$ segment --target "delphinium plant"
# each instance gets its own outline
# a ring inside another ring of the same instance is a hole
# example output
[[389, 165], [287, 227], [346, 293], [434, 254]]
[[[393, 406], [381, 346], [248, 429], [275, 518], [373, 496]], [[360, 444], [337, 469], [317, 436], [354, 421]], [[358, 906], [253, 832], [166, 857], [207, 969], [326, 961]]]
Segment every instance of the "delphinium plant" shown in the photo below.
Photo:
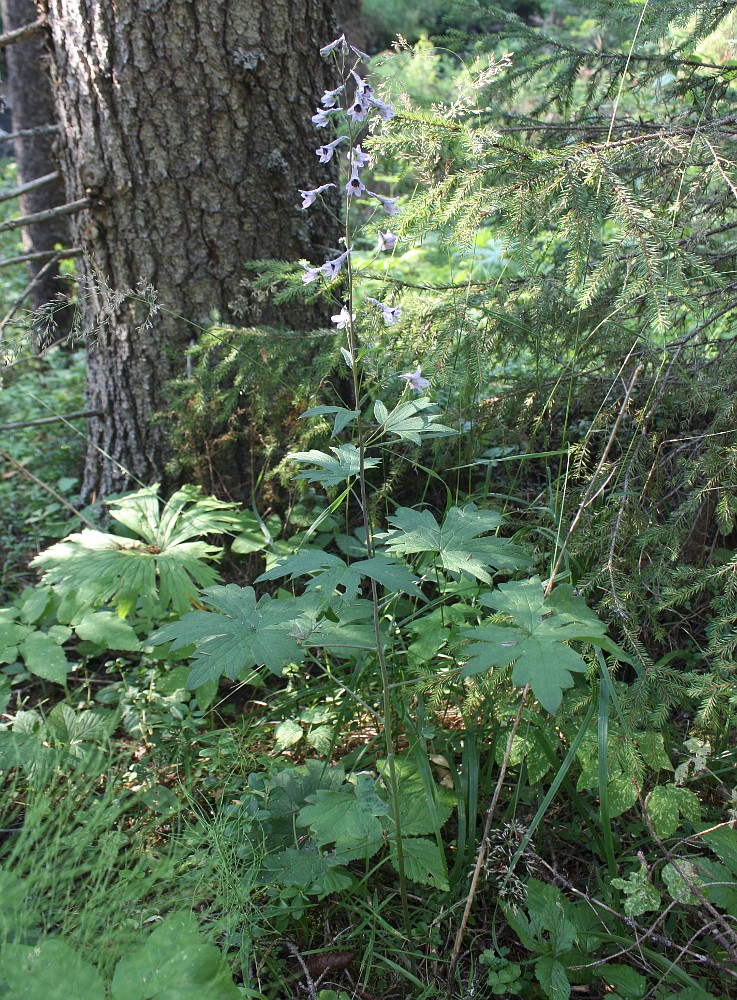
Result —
[[[376, 328], [402, 329], [401, 303], [371, 283], [369, 297], [362, 286], [370, 272], [356, 263], [362, 227], [354, 225], [357, 203], [371, 205], [390, 220], [401, 211], [396, 198], [372, 190], [369, 155], [362, 149], [367, 129], [395, 114], [359, 72], [367, 57], [340, 36], [321, 51], [336, 66], [337, 86], [325, 92], [313, 118], [316, 129], [333, 132], [315, 151], [321, 163], [340, 157], [345, 204], [338, 241], [322, 262], [304, 262], [298, 284], [307, 295], [322, 294], [334, 301], [332, 322], [345, 339], [339, 349], [349, 377], [350, 399], [310, 408], [301, 417], [331, 422], [335, 446], [292, 453], [297, 479], [327, 490], [328, 504], [291, 554], [274, 557], [254, 584], [304, 580], [297, 590], [259, 593], [252, 587], [208, 587], [200, 598], [206, 609], [193, 611], [156, 633], [155, 642], [196, 646], [188, 685], [195, 690], [224, 676], [234, 680], [261, 666], [276, 674], [308, 663], [322, 670], [367, 710], [383, 732], [384, 753], [378, 782], [360, 773], [348, 787], [327, 777], [305, 794], [306, 804], [289, 819], [290, 845], [268, 863], [294, 878], [296, 860], [330, 866], [330, 878], [347, 877], [333, 867], [340, 862], [372, 857], [386, 845], [388, 859], [398, 873], [405, 937], [413, 939], [407, 880], [424, 882], [439, 891], [466, 890], [468, 868], [477, 840], [477, 790], [462, 834], [465, 846], [449, 876], [441, 828], [452, 813], [438, 801], [419, 720], [414, 718], [407, 666], [422, 656], [425, 682], [450, 691], [461, 707], [468, 687], [487, 682], [494, 692], [495, 740], [507, 749], [490, 806], [466, 909], [470, 911], [517, 725], [545, 729], [569, 693], [585, 703], [591, 697], [583, 646], [619, 655], [601, 623], [570, 588], [529, 575], [534, 568], [530, 553], [501, 536], [503, 518], [494, 510], [457, 499], [446, 487], [447, 503], [438, 518], [429, 503], [400, 507], [384, 489], [379, 478], [385, 454], [412, 463], [417, 477], [443, 478], [420, 462], [417, 448], [459, 431], [441, 422], [431, 379], [417, 360], [403, 373], [387, 348], [374, 348]], [[310, 543], [323, 520], [341, 508], [351, 532], [337, 552]], [[396, 757], [399, 722], [410, 738], [415, 795], [426, 805], [421, 821], [401, 784], [407, 781], [407, 757]], [[315, 211], [335, 181], [300, 191], [304, 211]], [[379, 230], [376, 255], [393, 252], [398, 238], [388, 226]], [[372, 705], [359, 693], [380, 677], [380, 705]], [[288, 276], [288, 266], [272, 266], [264, 281]], [[498, 574], [521, 577], [495, 587]], [[586, 732], [594, 710], [588, 710], [581, 733]], [[457, 936], [459, 949], [467, 915]], [[434, 831], [435, 842], [421, 835]], [[300, 826], [305, 837], [292, 837]]]

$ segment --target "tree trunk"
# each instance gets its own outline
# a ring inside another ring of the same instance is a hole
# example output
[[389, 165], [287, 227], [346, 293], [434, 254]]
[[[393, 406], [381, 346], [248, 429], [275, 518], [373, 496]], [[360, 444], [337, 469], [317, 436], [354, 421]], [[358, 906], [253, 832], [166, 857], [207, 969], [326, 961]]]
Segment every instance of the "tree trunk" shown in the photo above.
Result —
[[162, 478], [167, 455], [165, 430], [150, 420], [165, 403], [161, 395], [166, 380], [184, 372], [184, 351], [214, 314], [228, 322], [236, 312], [245, 323], [280, 322], [295, 329], [323, 326], [326, 319], [298, 302], [278, 312], [243, 289], [244, 262], [252, 258], [312, 259], [336, 244], [336, 229], [327, 212], [302, 212], [297, 188], [311, 188], [330, 180], [314, 153], [322, 139], [310, 120], [318, 96], [331, 84], [328, 64], [319, 57], [319, 47], [335, 37], [331, 0], [65, 0], [41, 0], [51, 28], [55, 88], [68, 200], [92, 198], [92, 206], [74, 218], [73, 235], [89, 254], [80, 267], [82, 316], [88, 336], [88, 404], [101, 415], [92, 419], [83, 495], [90, 498]]
[[[11, 110], [14, 130], [27, 129], [55, 122], [54, 100], [48, 70], [49, 56], [43, 36], [34, 36], [23, 42], [10, 45], [6, 50], [7, 74], [6, 91]], [[24, 137], [14, 140], [14, 150], [17, 163], [19, 183], [24, 183], [59, 171], [59, 162], [54, 149], [55, 136], [51, 133]], [[58, 300], [65, 288], [59, 277], [58, 265], [36, 260], [27, 264], [29, 281], [34, 283], [26, 303], [34, 310]], [[67, 217], [61, 217], [23, 228], [23, 242], [26, 253], [51, 252], [58, 243], [65, 248], [69, 245], [69, 230]], [[25, 215], [44, 211], [64, 203], [64, 185], [62, 179], [22, 195], [20, 202], [20, 214]], [[36, 20], [37, 10], [32, 0], [2, 0], [1, 5], [4, 32], [10, 31]], [[67, 333], [70, 325], [70, 311], [61, 307], [53, 312], [52, 336]]]

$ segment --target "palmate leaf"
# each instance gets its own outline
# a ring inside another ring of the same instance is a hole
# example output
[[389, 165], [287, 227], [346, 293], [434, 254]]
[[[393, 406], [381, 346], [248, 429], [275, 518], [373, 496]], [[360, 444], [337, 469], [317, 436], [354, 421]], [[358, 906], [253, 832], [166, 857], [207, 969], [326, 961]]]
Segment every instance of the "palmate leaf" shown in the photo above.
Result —
[[312, 895], [322, 898], [330, 893], [347, 889], [352, 885], [352, 877], [340, 865], [339, 859], [324, 853], [318, 853], [314, 848], [290, 846], [278, 853], [264, 858], [261, 879], [265, 882], [276, 882], [281, 886], [295, 886]]
[[[425, 837], [402, 837], [403, 862], [407, 877], [412, 881], [432, 886], [442, 891], [448, 891], [450, 887], [448, 880], [445, 859], [442, 855], [436, 842]], [[396, 845], [396, 841], [391, 841], [390, 861], [394, 869], [399, 873], [399, 866]]]
[[334, 426], [330, 437], [335, 437], [360, 414], [360, 410], [349, 410], [344, 407], [328, 405], [321, 405], [310, 408], [300, 415], [299, 419], [303, 419], [308, 417], [334, 415]]
[[296, 554], [278, 559], [275, 565], [256, 579], [256, 583], [288, 577], [292, 579], [305, 575], [312, 576], [306, 587], [308, 593], [317, 592], [328, 599], [337, 593], [340, 601], [349, 600], [358, 595], [363, 577], [371, 578], [391, 592], [404, 592], [425, 599], [419, 590], [419, 580], [403, 565], [396, 562], [385, 553], [378, 553], [370, 559], [358, 560], [349, 565], [339, 556], [316, 549], [304, 548]]
[[[296, 478], [319, 483], [325, 487], [337, 485], [360, 473], [360, 453], [352, 444], [344, 444], [330, 449], [334, 454], [334, 458], [323, 452], [314, 449], [307, 452], [300, 452], [290, 453], [287, 458], [303, 463], [308, 463], [316, 468], [304, 469], [297, 473]], [[364, 462], [364, 468], [371, 468], [379, 464], [380, 459], [365, 457]]]
[[381, 428], [387, 433], [419, 445], [423, 439], [452, 435], [457, 433], [454, 429], [441, 423], [439, 414], [426, 411], [436, 405], [427, 396], [399, 403], [391, 412], [379, 399], [374, 406], [374, 415]]
[[306, 649], [295, 637], [312, 632], [313, 622], [309, 617], [305, 625], [305, 602], [294, 598], [275, 600], [266, 594], [257, 602], [255, 591], [250, 587], [244, 588], [231, 584], [209, 588], [203, 592], [202, 600], [216, 611], [195, 611], [160, 629], [150, 638], [157, 644], [171, 642], [173, 650], [192, 644], [197, 647], [187, 685], [192, 690], [208, 682], [218, 681], [223, 675], [234, 681], [245, 668], [264, 666], [277, 676], [287, 664], [302, 661]]
[[347, 782], [338, 790], [320, 789], [306, 799], [308, 803], [301, 809], [297, 818], [298, 826], [308, 827], [318, 846], [334, 845], [334, 855], [342, 862], [359, 858], [368, 859], [380, 849], [383, 843], [383, 823], [381, 817], [385, 817], [389, 810], [388, 804], [377, 793], [375, 781], [366, 775], [360, 775], [355, 785]]
[[529, 558], [521, 548], [500, 537], [479, 537], [500, 527], [503, 518], [497, 512], [479, 508], [471, 502], [463, 507], [451, 507], [441, 526], [430, 511], [401, 508], [388, 519], [394, 530], [376, 536], [376, 541], [385, 545], [392, 553], [405, 555], [425, 553], [438, 555], [444, 569], [451, 573], [470, 576], [491, 584], [488, 567], [511, 569], [529, 564]]
[[206, 942], [200, 935], [196, 917], [190, 913], [175, 913], [166, 917], [152, 933], [141, 948], [121, 959], [116, 968], [112, 984], [112, 1000], [203, 1000], [236, 1000], [243, 995], [234, 983], [226, 960], [217, 947]]
[[186, 487], [176, 492], [162, 508], [155, 486], [111, 502], [111, 515], [135, 538], [118, 536], [90, 529], [75, 533], [41, 553], [31, 564], [43, 570], [43, 582], [52, 587], [65, 598], [60, 613], [72, 622], [81, 613], [108, 603], [114, 605], [122, 618], [136, 610], [139, 600], [144, 613], [173, 610], [181, 614], [190, 609], [199, 589], [210, 586], [218, 581], [219, 575], [210, 562], [220, 558], [222, 548], [194, 538], [210, 533], [220, 534], [237, 529], [238, 519], [233, 506], [201, 495], [198, 488]]
[[627, 655], [605, 636], [606, 627], [580, 598], [574, 597], [570, 586], [560, 587], [546, 600], [539, 576], [503, 585], [481, 599], [481, 603], [509, 616], [515, 627], [486, 624], [462, 631], [464, 637], [473, 640], [466, 651], [469, 657], [463, 669], [463, 675], [468, 676], [514, 662], [513, 683], [521, 688], [530, 683], [534, 695], [547, 711], [554, 715], [561, 703], [563, 691], [573, 686], [573, 674], [586, 672], [586, 660], [565, 643], [574, 640], [590, 643], [615, 654], [623, 661], [628, 662]]

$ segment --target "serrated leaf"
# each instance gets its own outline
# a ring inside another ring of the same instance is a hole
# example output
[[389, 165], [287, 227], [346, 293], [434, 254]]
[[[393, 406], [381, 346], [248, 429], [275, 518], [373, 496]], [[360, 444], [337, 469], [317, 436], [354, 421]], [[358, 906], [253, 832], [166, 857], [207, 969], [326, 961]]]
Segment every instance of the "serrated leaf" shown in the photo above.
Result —
[[19, 623], [8, 622], [6, 623], [0, 623], [0, 649], [15, 648], [31, 631], [30, 627]]
[[539, 577], [503, 585], [482, 598], [482, 603], [512, 618], [516, 627], [486, 624], [462, 631], [464, 637], [473, 640], [467, 651], [469, 658], [463, 670], [464, 677], [514, 662], [513, 683], [518, 686], [531, 685], [534, 695], [548, 712], [554, 714], [560, 705], [563, 691], [573, 686], [572, 674], [586, 672], [587, 665], [583, 658], [564, 643], [574, 640], [601, 645], [606, 626], [584, 604], [566, 594], [561, 598], [546, 600]]
[[299, 419], [322, 415], [334, 415], [334, 424], [331, 437], [335, 437], [360, 414], [360, 410], [350, 410], [345, 407], [326, 405], [320, 405], [311, 408], [300, 415]]
[[545, 994], [551, 1000], [569, 1000], [571, 993], [571, 986], [564, 967], [558, 960], [549, 955], [545, 955], [537, 961], [535, 968], [535, 975]]
[[637, 803], [637, 788], [631, 774], [622, 774], [611, 778], [608, 783], [609, 809], [610, 817], [615, 818], [621, 815]]
[[637, 732], [635, 736], [638, 748], [646, 764], [654, 771], [665, 769], [670, 771], [674, 770], [671, 760], [665, 750], [663, 733], [651, 731]]
[[380, 799], [378, 807], [374, 801], [357, 795], [354, 787], [345, 790], [335, 791], [321, 789], [308, 797], [308, 804], [301, 809], [298, 815], [298, 825], [308, 827], [318, 846], [334, 845], [335, 856], [342, 862], [359, 858], [369, 858], [379, 850], [383, 842], [383, 826], [378, 816], [387, 812], [386, 804]]
[[[326, 487], [342, 484], [349, 478], [359, 475], [360, 471], [360, 455], [358, 449], [350, 443], [330, 448], [336, 457], [330, 456], [323, 452], [316, 450], [305, 452], [290, 453], [287, 458], [316, 467], [298, 472], [295, 478], [319, 483]], [[375, 458], [364, 457], [364, 469], [372, 468], [379, 464], [380, 460]]]
[[391, 591], [410, 593], [425, 599], [418, 589], [419, 580], [403, 565], [394, 561], [383, 552], [377, 553], [373, 558], [355, 561], [349, 565], [337, 555], [317, 549], [302, 549], [299, 553], [278, 559], [274, 565], [256, 579], [256, 583], [278, 579], [288, 576], [292, 579], [309, 574], [312, 578], [307, 585], [306, 593], [318, 592], [330, 596], [339, 590], [341, 601], [350, 600], [358, 595], [362, 578], [372, 578]]
[[32, 945], [8, 944], [0, 949], [0, 981], [6, 980], [13, 1000], [71, 1000], [105, 1000], [106, 994], [102, 978], [95, 968], [87, 962], [65, 941], [49, 937], [41, 940]]
[[251, 511], [247, 511], [240, 514], [239, 521], [236, 527], [238, 531], [231, 543], [231, 552], [244, 555], [263, 550], [268, 544], [268, 540], [262, 528], [262, 521]]
[[46, 680], [61, 684], [65, 683], [69, 668], [69, 664], [63, 649], [55, 642], [42, 632], [32, 632], [20, 643], [19, 650], [29, 672]]
[[378, 424], [384, 424], [390, 414], [385, 404], [380, 400], [376, 400], [374, 406], [374, 417]]
[[115, 725], [115, 718], [111, 713], [101, 710], [75, 711], [71, 706], [60, 702], [50, 713], [46, 724], [49, 739], [55, 743], [65, 746], [73, 755], [81, 758], [85, 756], [89, 745], [102, 742], [108, 738]]
[[318, 852], [312, 848], [291, 846], [275, 854], [266, 856], [262, 864], [265, 880], [276, 881], [283, 886], [294, 886], [320, 898], [350, 886], [352, 881], [350, 875], [339, 867], [339, 859]]
[[[431, 886], [441, 891], [449, 891], [450, 887], [448, 880], [445, 859], [441, 854], [435, 841], [422, 837], [402, 837], [403, 860], [406, 876], [412, 881]], [[395, 870], [399, 872], [396, 842], [392, 840], [390, 855], [390, 862]]]
[[304, 612], [304, 604], [296, 599], [274, 600], [266, 594], [257, 602], [254, 590], [231, 584], [211, 588], [203, 592], [202, 600], [217, 611], [194, 611], [157, 631], [150, 639], [157, 644], [172, 642], [173, 650], [191, 644], [196, 646], [188, 687], [193, 690], [210, 681], [216, 681], [223, 675], [234, 681], [245, 668], [264, 666], [278, 676], [286, 664], [303, 660], [305, 650], [294, 636], [300, 634], [299, 618]]
[[34, 624], [41, 620], [45, 614], [53, 597], [53, 591], [48, 587], [38, 586], [25, 591], [22, 596], [21, 615], [21, 621], [28, 624]]
[[737, 879], [737, 829], [722, 827], [721, 829], [705, 831], [700, 837], [729, 869]]
[[641, 1000], [647, 989], [647, 979], [632, 968], [618, 963], [605, 962], [599, 974], [610, 990], [614, 989], [620, 1000]]
[[648, 797], [647, 804], [647, 811], [656, 834], [662, 839], [672, 836], [679, 824], [679, 812], [676, 799], [667, 786], [656, 786]]
[[[450, 790], [435, 784], [428, 791], [419, 769], [414, 762], [405, 757], [397, 757], [394, 761], [399, 791], [399, 811], [402, 836], [415, 836], [433, 833], [436, 827], [441, 828], [450, 817], [455, 806], [455, 796]], [[378, 767], [386, 785], [389, 781], [385, 761], [378, 761]], [[434, 816], [428, 801], [428, 793], [432, 795]], [[389, 814], [389, 821], [393, 829], [393, 815]]]
[[662, 876], [668, 892], [672, 899], [676, 900], [685, 905], [697, 905], [700, 901], [698, 895], [691, 889], [691, 885], [698, 889], [702, 888], [702, 881], [694, 863], [680, 857], [676, 862], [669, 862], [663, 867]]
[[140, 600], [144, 613], [152, 614], [159, 608], [183, 613], [190, 609], [199, 589], [212, 585], [220, 578], [217, 571], [207, 563], [220, 558], [222, 547], [191, 539], [212, 533], [222, 534], [234, 531], [238, 519], [233, 505], [202, 495], [198, 487], [183, 487], [162, 507], [155, 486], [110, 502], [110, 514], [137, 538], [118, 536], [90, 529], [75, 533], [41, 553], [31, 564], [43, 569], [43, 581], [65, 598], [64, 614], [70, 614], [112, 603], [122, 618], [134, 612]]
[[275, 738], [274, 750], [278, 753], [293, 746], [301, 740], [304, 734], [301, 726], [293, 720], [288, 719], [280, 723], [276, 728], [274, 732]]
[[454, 429], [440, 423], [440, 414], [428, 412], [429, 408], [434, 408], [435, 404], [427, 396], [399, 403], [391, 412], [387, 412], [384, 404], [377, 401], [374, 410], [374, 415], [385, 432], [403, 440], [407, 440], [416, 444], [421, 444], [422, 440], [457, 434]]
[[100, 611], [87, 613], [74, 625], [74, 629], [80, 639], [90, 641], [107, 649], [126, 651], [136, 651], [140, 649], [140, 642], [136, 633], [132, 626], [113, 613]]
[[430, 511], [400, 508], [388, 520], [393, 529], [376, 537], [393, 553], [407, 555], [423, 553], [438, 555], [446, 571], [492, 583], [486, 567], [509, 568], [530, 562], [524, 552], [504, 538], [479, 538], [485, 533], [497, 530], [503, 521], [496, 511], [478, 509], [474, 504], [468, 504], [462, 508], [452, 506], [440, 526]]
[[237, 1000], [242, 995], [233, 982], [227, 963], [218, 949], [202, 940], [195, 917], [188, 913], [169, 915], [152, 933], [143, 947], [121, 960], [116, 968], [112, 984], [112, 1000], [204, 1000]]

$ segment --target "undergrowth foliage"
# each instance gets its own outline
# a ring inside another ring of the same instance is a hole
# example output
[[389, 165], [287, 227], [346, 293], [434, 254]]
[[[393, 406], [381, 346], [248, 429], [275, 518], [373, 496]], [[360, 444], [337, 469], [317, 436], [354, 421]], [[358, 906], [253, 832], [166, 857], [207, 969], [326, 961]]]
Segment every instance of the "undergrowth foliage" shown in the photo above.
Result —
[[[64, 967], [80, 1000], [187, 997], [524, 996], [566, 1000], [575, 994], [703, 1000], [737, 994], [737, 786], [734, 744], [736, 605], [733, 310], [734, 118], [733, 4], [601, 1], [597, 21], [571, 22], [564, 2], [542, 26], [489, 3], [474, 5], [473, 36], [453, 27], [433, 56], [428, 91], [452, 96], [418, 106], [402, 93], [403, 74], [429, 43], [373, 61], [341, 35], [321, 50], [336, 72], [314, 115], [319, 163], [340, 166], [340, 178], [299, 192], [304, 212], [329, 210], [337, 182], [344, 202], [333, 246], [313, 260], [257, 262], [252, 287], [287, 307], [300, 296], [323, 305], [333, 327], [299, 343], [291, 332], [212, 327], [190, 351], [189, 370], [176, 388], [178, 466], [229, 500], [186, 486], [164, 501], [155, 485], [109, 501], [106, 515], [47, 548], [34, 560], [43, 577], [0, 610], [1, 777], [6, 791], [0, 842], [0, 988], [48, 1000]], [[102, 925], [106, 892], [131, 918], [119, 940]], [[125, 774], [101, 766], [118, 730], [128, 742]], [[37, 847], [46, 838], [64, 875], [56, 887]], [[215, 470], [239, 448], [248, 453], [226, 483]], [[79, 883], [90, 905], [63, 908]], [[67, 699], [45, 714], [42, 699], [56, 689]], [[98, 933], [108, 948], [102, 959], [91, 952]], [[251, 510], [235, 502], [248, 485]], [[61, 829], [75, 812], [75, 838]]]

